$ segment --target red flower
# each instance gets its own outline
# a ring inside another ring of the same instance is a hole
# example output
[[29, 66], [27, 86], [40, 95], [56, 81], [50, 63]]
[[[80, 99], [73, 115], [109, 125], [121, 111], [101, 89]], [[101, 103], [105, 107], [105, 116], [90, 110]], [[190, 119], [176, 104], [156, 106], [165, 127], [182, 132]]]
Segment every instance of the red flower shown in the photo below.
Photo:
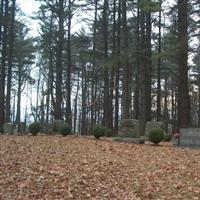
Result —
[[176, 139], [179, 139], [180, 137], [180, 133], [175, 133], [174, 135]]

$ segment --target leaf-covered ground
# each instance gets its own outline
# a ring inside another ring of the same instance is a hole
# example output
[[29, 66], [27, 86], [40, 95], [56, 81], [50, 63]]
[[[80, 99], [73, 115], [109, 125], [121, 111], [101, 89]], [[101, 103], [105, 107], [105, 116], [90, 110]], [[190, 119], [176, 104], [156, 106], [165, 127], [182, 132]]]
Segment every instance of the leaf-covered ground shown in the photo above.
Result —
[[157, 147], [149, 145], [142, 145], [119, 143], [106, 140], [101, 140], [97, 141], [92, 139], [70, 136], [65, 138], [58, 136], [0, 136], [0, 200], [30, 200], [39, 199], [54, 200], [69, 199], [82, 200], [87, 199], [106, 200], [119, 199], [117, 200], [152, 199], [182, 199], [191, 200], [193, 199], [200, 200], [200, 150], [181, 149], [168, 146], [163, 146]]

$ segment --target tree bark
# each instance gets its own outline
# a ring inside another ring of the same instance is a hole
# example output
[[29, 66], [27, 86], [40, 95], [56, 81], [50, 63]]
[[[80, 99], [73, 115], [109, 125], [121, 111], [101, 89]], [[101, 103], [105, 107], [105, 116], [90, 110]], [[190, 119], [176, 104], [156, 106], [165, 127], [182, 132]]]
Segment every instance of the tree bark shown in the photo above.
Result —
[[151, 41], [151, 35], [152, 31], [151, 22], [151, 11], [148, 11], [146, 14], [146, 63], [147, 61], [146, 70], [146, 81], [145, 79], [146, 85], [145, 83], [146, 87], [145, 86], [146, 93], [145, 91], [146, 97], [145, 96], [146, 101], [146, 121], [151, 121], [151, 101], [152, 103], [151, 94], [151, 87], [152, 81], [151, 83], [152, 75], [152, 58]]
[[94, 19], [93, 40], [92, 58], [92, 73], [91, 90], [91, 128], [93, 127], [96, 122], [95, 118], [96, 108], [96, 86], [97, 82], [96, 69], [96, 50], [97, 34], [97, 11], [98, 7], [97, 6], [98, 0], [95, 0], [94, 3], [95, 3], [94, 7], [95, 7]]
[[145, 132], [146, 113], [146, 76], [146, 69], [147, 65], [146, 56], [146, 52], [145, 39], [146, 41], [145, 34], [145, 15], [143, 10], [141, 10], [140, 20], [141, 36], [140, 44], [141, 52], [141, 59], [143, 62], [144, 63], [140, 65], [140, 102], [139, 111], [140, 109], [139, 116], [139, 130], [140, 136], [144, 136]]
[[128, 39], [127, 20], [127, 13], [126, 0], [122, 0], [122, 55], [123, 73], [123, 96], [122, 100], [123, 114], [123, 118], [127, 119], [130, 118], [130, 113], [131, 95], [131, 75], [132, 77], [130, 66], [128, 60]]
[[104, 50], [104, 64], [103, 68], [104, 82], [104, 108], [103, 125], [106, 127], [111, 128], [108, 126], [110, 126], [108, 118], [109, 118], [109, 113], [108, 109], [109, 105], [109, 76], [107, 64], [108, 50], [108, 0], [104, 0], [103, 9], [103, 28], [102, 26], [103, 32]]
[[178, 73], [179, 71], [178, 78], [178, 124], [179, 128], [184, 128], [189, 126], [190, 122], [190, 102], [189, 98], [188, 81], [188, 62], [187, 64], [188, 58], [188, 0], [178, 0], [178, 43], [179, 47], [178, 52]]
[[86, 117], [86, 81], [85, 79], [86, 75], [86, 71], [85, 67], [86, 67], [83, 63], [82, 65], [82, 110], [81, 125], [81, 135], [85, 135], [87, 132]]
[[22, 78], [21, 66], [19, 63], [18, 72], [18, 82], [17, 97], [17, 105], [16, 120], [16, 124], [18, 128], [18, 132], [20, 131], [19, 128], [20, 128], [19, 124], [20, 126], [21, 116], [21, 94]]
[[72, 63], [71, 58], [71, 25], [72, 15], [71, 4], [72, 4], [71, 0], [69, 0], [68, 11], [68, 23], [67, 28], [68, 26], [67, 35], [68, 33], [67, 44], [67, 65], [68, 63], [67, 70], [67, 83], [66, 87], [67, 91], [67, 97], [66, 114], [66, 120], [70, 127], [72, 127], [72, 119], [71, 102], [71, 67]]
[[[135, 119], [139, 119], [139, 96], [140, 92], [139, 90], [140, 86], [138, 85], [140, 85], [139, 81], [140, 75], [140, 62], [141, 58], [140, 47], [140, 29], [139, 31], [140, 27], [140, 10], [138, 5], [137, 10], [137, 27], [136, 31], [137, 37], [137, 52], [136, 56], [137, 54], [136, 60], [137, 64], [136, 69], [135, 79], [135, 83], [134, 100], [134, 117]], [[138, 4], [139, 4], [139, 0], [138, 0]]]
[[158, 29], [159, 27], [158, 40], [158, 53], [159, 55], [157, 69], [157, 121], [160, 121], [161, 119], [161, 14], [162, 0], [159, 1], [160, 6], [159, 15], [159, 22]]
[[117, 31], [117, 36], [116, 40], [117, 44], [116, 43], [117, 47], [116, 53], [117, 57], [117, 62], [115, 76], [115, 120], [114, 127], [116, 132], [118, 131], [119, 115], [119, 86], [120, 70], [120, 57], [121, 51], [120, 53], [121, 45], [121, 14], [121, 1], [119, 0], [118, 5], [118, 14]]
[[74, 106], [74, 122], [73, 126], [74, 130], [74, 133], [76, 133], [77, 128], [76, 130], [77, 124], [77, 117], [78, 105], [78, 101], [79, 87], [79, 73], [78, 71], [78, 75], [77, 88], [75, 97]]
[[64, 34], [64, 9], [63, 0], [59, 0], [58, 9], [58, 21], [59, 25], [58, 36], [58, 41], [56, 53], [56, 98], [54, 114], [55, 115], [55, 119], [60, 120], [62, 119], [61, 105], [62, 103], [62, 74], [63, 68], [62, 70], [63, 56], [63, 52]]
[[3, 26], [3, 19], [4, 5], [4, 0], [1, 0], [1, 4], [0, 13], [0, 44], [2, 44], [2, 40]]
[[1, 62], [0, 75], [0, 109], [0, 128], [3, 128], [3, 125], [5, 121], [5, 87], [6, 67], [7, 51], [8, 33], [8, 0], [6, 0], [5, 3], [4, 21], [3, 37], [2, 52]]

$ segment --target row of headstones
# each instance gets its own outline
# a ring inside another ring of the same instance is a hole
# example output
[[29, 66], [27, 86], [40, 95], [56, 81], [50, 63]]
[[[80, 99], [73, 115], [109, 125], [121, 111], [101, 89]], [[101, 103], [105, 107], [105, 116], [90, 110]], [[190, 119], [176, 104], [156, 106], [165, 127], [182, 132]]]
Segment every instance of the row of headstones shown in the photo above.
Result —
[[[182, 128], [184, 129], [180, 129], [180, 133], [178, 134], [175, 133], [172, 139], [172, 143], [175, 145], [183, 147], [200, 147], [200, 128]], [[139, 136], [139, 120], [133, 119], [122, 119], [120, 123], [120, 127], [118, 135], [121, 137], [126, 138], [138, 138]], [[153, 129], [157, 128], [161, 128], [164, 129], [164, 123], [160, 121], [147, 121], [145, 127], [145, 136], [148, 137], [149, 132]], [[168, 129], [168, 133], [171, 134], [172, 134], [172, 126], [169, 126]]]
[[[118, 134], [120, 137], [131, 138], [138, 138], [140, 136], [139, 133], [139, 120], [133, 119], [124, 119], [120, 121], [120, 126]], [[147, 121], [145, 125], [145, 135], [147, 138], [149, 133], [152, 129], [159, 128], [164, 128], [164, 123], [160, 121]]]

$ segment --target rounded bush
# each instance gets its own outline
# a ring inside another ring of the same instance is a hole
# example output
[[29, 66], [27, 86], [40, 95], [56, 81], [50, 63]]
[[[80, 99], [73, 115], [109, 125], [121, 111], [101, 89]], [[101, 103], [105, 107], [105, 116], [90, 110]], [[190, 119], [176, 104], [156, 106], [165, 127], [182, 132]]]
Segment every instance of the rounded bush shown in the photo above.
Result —
[[149, 136], [149, 140], [156, 145], [160, 143], [164, 138], [164, 131], [162, 129], [158, 128], [159, 129], [154, 129], [150, 131]]
[[71, 133], [71, 129], [69, 125], [66, 123], [65, 123], [61, 126], [60, 131], [60, 133], [64, 136], [66, 136], [70, 134]]
[[100, 137], [104, 136], [105, 132], [105, 127], [104, 127], [100, 125], [95, 125], [93, 128], [93, 134], [96, 139], [100, 139]]
[[40, 123], [36, 122], [33, 123], [29, 125], [29, 130], [31, 134], [35, 136], [41, 131], [41, 127]]

